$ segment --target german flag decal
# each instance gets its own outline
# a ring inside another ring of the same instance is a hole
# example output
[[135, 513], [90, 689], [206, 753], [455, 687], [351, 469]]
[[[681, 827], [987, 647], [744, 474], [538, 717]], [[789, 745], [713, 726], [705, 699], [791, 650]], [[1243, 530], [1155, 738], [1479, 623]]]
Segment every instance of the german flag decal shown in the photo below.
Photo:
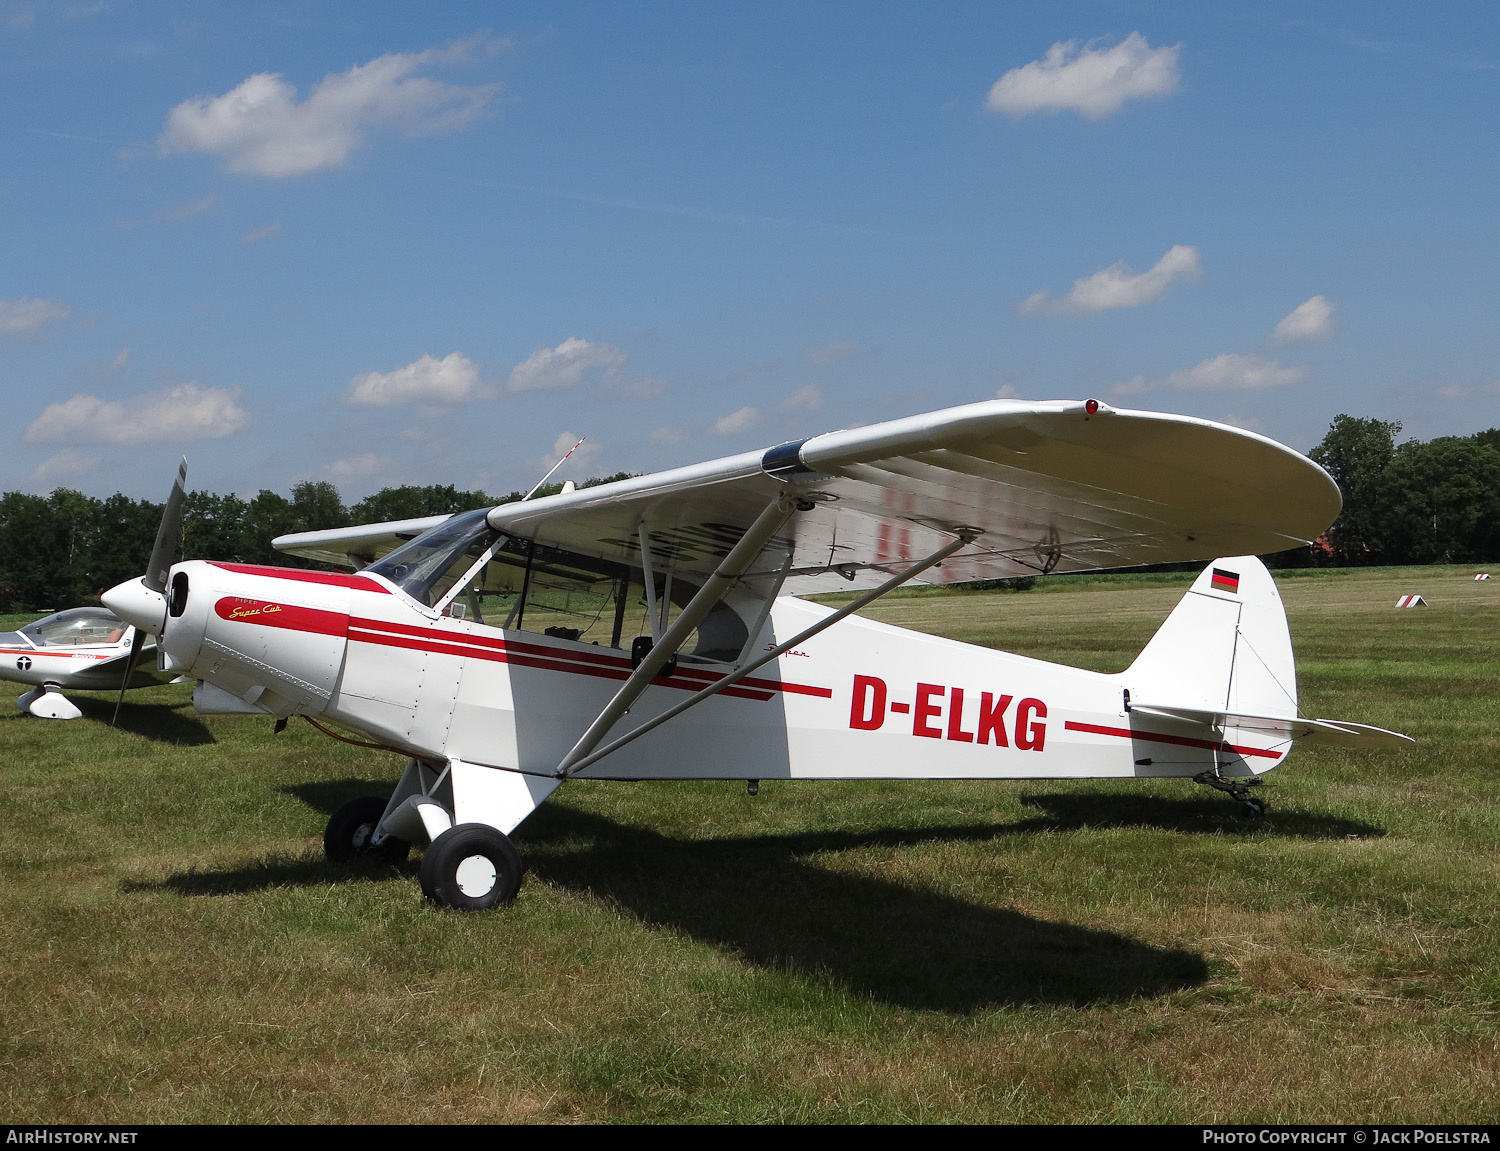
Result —
[[1210, 586], [1215, 590], [1237, 593], [1240, 578], [1238, 574], [1223, 569], [1213, 568]]

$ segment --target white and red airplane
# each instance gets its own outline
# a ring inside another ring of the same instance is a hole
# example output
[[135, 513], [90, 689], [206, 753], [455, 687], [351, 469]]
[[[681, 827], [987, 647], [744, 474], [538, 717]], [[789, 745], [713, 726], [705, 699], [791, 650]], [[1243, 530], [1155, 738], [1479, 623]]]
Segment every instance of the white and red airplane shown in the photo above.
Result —
[[144, 649], [155, 647], [143, 634], [141, 645], [133, 643], [138, 631], [103, 607], [81, 607], [55, 612], [16, 631], [0, 633], [0, 678], [35, 686], [16, 699], [18, 708], [36, 717], [67, 720], [79, 718], [83, 712], [62, 694], [63, 689], [109, 691], [162, 684], [169, 680], [157, 672], [154, 661], [141, 667], [137, 662]]
[[[1248, 792], [1300, 737], [1350, 746], [1396, 746], [1407, 737], [1359, 724], [1300, 718], [1289, 630], [1274, 581], [1254, 556], [1316, 540], [1340, 510], [1338, 488], [1316, 464], [1263, 436], [1198, 419], [1117, 409], [1092, 400], [982, 403], [825, 435], [667, 472], [446, 517], [291, 535], [275, 541], [280, 550], [356, 568], [349, 574], [194, 561], [170, 567], [159, 546], [147, 577], [112, 588], [104, 602], [158, 640], [160, 669], [200, 680], [194, 696], [199, 711], [305, 716], [407, 757], [392, 798], [356, 800], [331, 816], [324, 838], [329, 857], [404, 858], [412, 841], [426, 841], [420, 883], [433, 903], [461, 909], [492, 908], [515, 897], [522, 866], [508, 835], [566, 779], [809, 779], [920, 779], [1190, 777], [1229, 793], [1254, 814], [1264, 809]], [[1119, 675], [1083, 671], [874, 623], [851, 614], [894, 587], [1198, 559], [1213, 560], [1136, 661]], [[865, 593], [836, 609], [796, 597], [835, 589]]]

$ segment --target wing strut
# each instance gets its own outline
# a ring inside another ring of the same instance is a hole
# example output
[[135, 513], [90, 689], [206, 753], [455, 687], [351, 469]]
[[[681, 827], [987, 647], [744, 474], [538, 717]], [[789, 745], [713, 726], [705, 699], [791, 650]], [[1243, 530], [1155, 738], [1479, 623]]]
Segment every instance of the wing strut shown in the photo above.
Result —
[[573, 775], [713, 695], [731, 686], [776, 658], [935, 565], [969, 543], [980, 534], [976, 529], [964, 528], [949, 543], [814, 624], [755, 660], [738, 668], [652, 719], [648, 720], [602, 748], [591, 752], [587, 747], [580, 753], [584, 740], [567, 757], [557, 771], [559, 778]]
[[558, 766], [554, 774], [563, 779], [575, 769], [575, 765], [592, 751], [668, 662], [691, 633], [748, 569], [771, 540], [798, 508], [798, 498], [785, 491], [769, 503], [669, 627], [657, 638], [651, 651], [637, 667]]

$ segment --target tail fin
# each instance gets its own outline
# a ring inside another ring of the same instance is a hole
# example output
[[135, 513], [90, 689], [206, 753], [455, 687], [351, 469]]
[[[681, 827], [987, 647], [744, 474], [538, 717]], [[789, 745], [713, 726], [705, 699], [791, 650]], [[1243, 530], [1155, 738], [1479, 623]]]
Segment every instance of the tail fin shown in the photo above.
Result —
[[1296, 670], [1285, 613], [1272, 576], [1256, 557], [1219, 558], [1206, 568], [1124, 675], [1134, 702], [1210, 711], [1270, 716], [1297, 716]]

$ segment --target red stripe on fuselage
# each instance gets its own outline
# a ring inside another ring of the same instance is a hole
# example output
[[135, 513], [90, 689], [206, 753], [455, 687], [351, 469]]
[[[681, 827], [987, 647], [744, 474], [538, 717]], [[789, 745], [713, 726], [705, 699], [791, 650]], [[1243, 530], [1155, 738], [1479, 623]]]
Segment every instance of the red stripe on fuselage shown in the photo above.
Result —
[[[629, 658], [597, 651], [577, 651], [483, 635], [441, 631], [432, 628], [365, 618], [350, 618], [349, 639], [363, 642], [479, 658], [522, 666], [622, 681], [629, 677], [631, 668]], [[723, 690], [722, 694], [760, 700], [771, 699], [777, 691], [831, 699], [832, 688], [748, 677]], [[695, 691], [725, 677], [723, 673], [699, 668], [680, 667], [672, 676], [655, 678], [653, 684]]]
[[390, 590], [374, 580], [359, 575], [298, 569], [285, 569], [259, 565], [252, 565], [213, 561], [207, 561], [213, 566], [236, 573], [281, 579], [297, 582], [319, 584], [390, 595]]
[[1213, 741], [1076, 722], [1070, 720], [1065, 722], [1066, 729], [1129, 739], [1214, 750], [1229, 750], [1241, 755], [1277, 759], [1283, 755], [1277, 751], [1233, 745]]

